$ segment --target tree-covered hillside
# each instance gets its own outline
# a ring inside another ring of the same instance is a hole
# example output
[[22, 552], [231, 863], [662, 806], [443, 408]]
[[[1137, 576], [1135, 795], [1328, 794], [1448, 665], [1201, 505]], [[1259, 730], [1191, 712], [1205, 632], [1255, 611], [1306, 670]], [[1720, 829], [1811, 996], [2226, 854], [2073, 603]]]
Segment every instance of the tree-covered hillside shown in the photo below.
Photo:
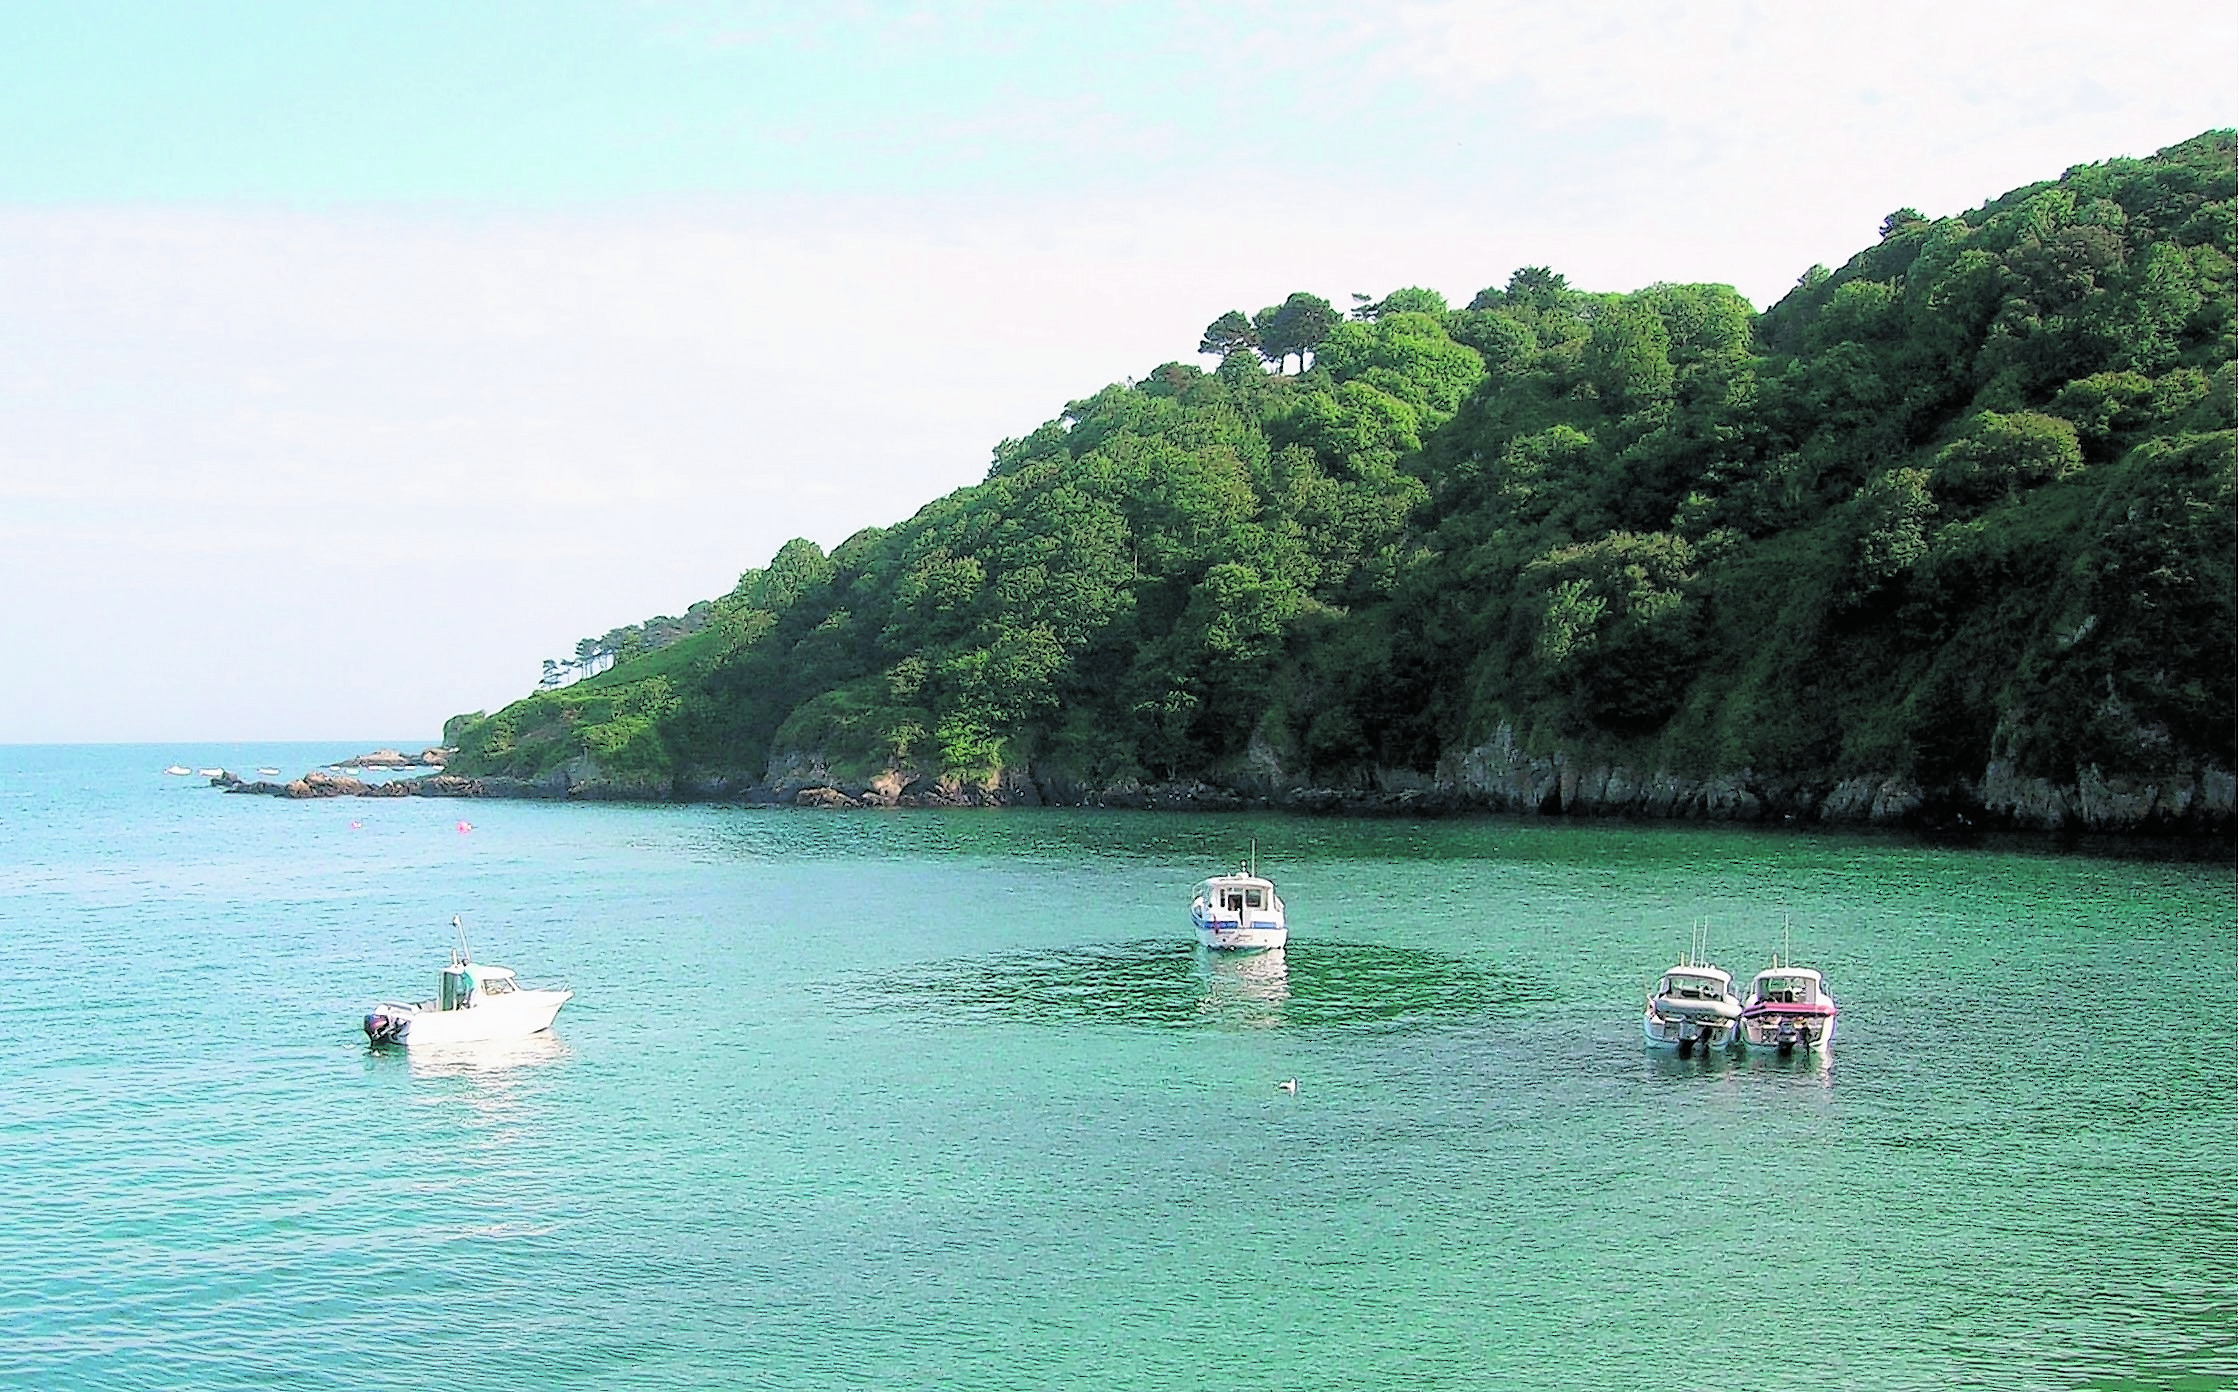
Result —
[[699, 627], [575, 683], [451, 724], [460, 771], [603, 795], [664, 796], [824, 789], [881, 800], [1124, 796], [1176, 782], [1280, 799], [1399, 787], [1455, 803], [1756, 814], [1900, 816], [1942, 803], [2026, 822], [2228, 824], [2234, 751], [2234, 235], [2236, 134], [2216, 131], [2150, 158], [2083, 166], [1950, 219], [1892, 213], [1877, 244], [1832, 273], [1818, 267], [1761, 316], [1727, 286], [1662, 284], [1631, 294], [1587, 293], [1529, 267], [1459, 309], [1418, 288], [1340, 313], [1313, 295], [1215, 319], [1199, 344], [1217, 368], [1172, 363], [1068, 405], [1059, 419], [997, 447], [987, 479], [825, 553], [798, 540], [695, 616]]

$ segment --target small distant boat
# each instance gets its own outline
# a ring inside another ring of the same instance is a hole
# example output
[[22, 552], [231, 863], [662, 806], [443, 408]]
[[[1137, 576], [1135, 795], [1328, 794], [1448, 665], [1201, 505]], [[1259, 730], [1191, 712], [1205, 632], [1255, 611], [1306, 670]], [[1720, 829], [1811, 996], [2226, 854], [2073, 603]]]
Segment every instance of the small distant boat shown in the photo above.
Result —
[[1190, 912], [1199, 942], [1207, 948], [1241, 950], [1280, 949], [1287, 944], [1286, 910], [1271, 881], [1256, 875], [1255, 843], [1248, 868], [1234, 874], [1208, 878], [1196, 886]]
[[188, 776], [193, 772], [186, 766], [174, 764], [163, 771], [166, 775], [177, 776]]
[[221, 777], [225, 771], [218, 767], [212, 767], [196, 770], [199, 776], [212, 778]]
[[1791, 1055], [1798, 1047], [1807, 1052], [1831, 1047], [1839, 1011], [1819, 972], [1787, 965], [1784, 939], [1782, 953], [1774, 956], [1770, 967], [1753, 977], [1743, 1001], [1740, 1022], [1740, 1040], [1749, 1048], [1773, 1048], [1781, 1056]]
[[280, 773], [280, 769], [276, 767], [261, 767], [256, 770], [260, 776], [275, 776]]
[[569, 989], [537, 990], [523, 988], [512, 969], [471, 961], [459, 919], [454, 915], [453, 924], [460, 937], [441, 975], [438, 998], [418, 1003], [383, 1002], [364, 1017], [363, 1028], [371, 1044], [429, 1045], [517, 1039], [549, 1030], [558, 1011], [575, 994]]
[[1730, 974], [1705, 961], [1707, 924], [1697, 925], [1685, 960], [1665, 971], [1648, 997], [1643, 1018], [1643, 1032], [1648, 1048], [1675, 1049], [1681, 1058], [1734, 1043], [1742, 1007]]

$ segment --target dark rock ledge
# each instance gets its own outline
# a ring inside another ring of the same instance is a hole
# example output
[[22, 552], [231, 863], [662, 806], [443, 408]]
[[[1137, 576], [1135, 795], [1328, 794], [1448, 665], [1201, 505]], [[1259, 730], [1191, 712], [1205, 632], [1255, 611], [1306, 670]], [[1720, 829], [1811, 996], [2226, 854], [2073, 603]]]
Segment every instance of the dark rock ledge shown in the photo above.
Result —
[[454, 748], [428, 747], [415, 754], [407, 754], [395, 749], [387, 748], [377, 749], [339, 761], [328, 766], [337, 769], [399, 769], [419, 767], [442, 769], [456, 752]]
[[230, 791], [300, 799], [340, 796], [510, 798], [592, 801], [703, 802], [811, 808], [1070, 806], [1208, 811], [1274, 809], [1311, 813], [1416, 817], [1474, 813], [1798, 825], [1899, 827], [1941, 833], [2020, 831], [2232, 837], [2238, 782], [2226, 771], [2207, 769], [2150, 781], [2108, 778], [2087, 767], [2068, 785], [2018, 778], [1994, 766], [1980, 784], [1928, 789], [1896, 778], [1823, 781], [1759, 777], [1747, 771], [1699, 778], [1528, 755], [1498, 741], [1445, 761], [1433, 776], [1410, 770], [1383, 770], [1361, 785], [1331, 788], [1290, 782], [1268, 767], [1224, 778], [1090, 784], [1047, 769], [1011, 770], [977, 782], [886, 769], [867, 778], [836, 775], [813, 756], [778, 760], [765, 778], [705, 769], [670, 780], [616, 778], [583, 758], [533, 779], [439, 774], [374, 783], [322, 770], [285, 783], [246, 782], [226, 773], [211, 782]]
[[245, 781], [230, 773], [222, 773], [210, 780], [211, 785], [230, 793], [260, 794], [296, 799], [311, 799], [347, 796], [368, 797], [469, 797], [489, 795], [478, 780], [444, 774], [371, 783], [351, 776], [318, 770], [285, 782]]

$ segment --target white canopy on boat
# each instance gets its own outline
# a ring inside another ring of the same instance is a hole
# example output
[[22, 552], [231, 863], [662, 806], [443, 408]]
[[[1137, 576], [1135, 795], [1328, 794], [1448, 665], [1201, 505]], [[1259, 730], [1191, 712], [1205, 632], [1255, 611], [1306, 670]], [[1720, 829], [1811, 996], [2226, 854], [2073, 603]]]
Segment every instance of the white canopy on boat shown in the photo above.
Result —
[[1659, 993], [1668, 993], [1680, 995], [1722, 995], [1731, 989], [1732, 980], [1729, 974], [1718, 968], [1707, 966], [1676, 966], [1666, 971], [1658, 988]]
[[1235, 874], [1208, 878], [1196, 887], [1194, 897], [1205, 903], [1231, 909], [1251, 908], [1256, 909], [1272, 907], [1276, 901], [1275, 886], [1267, 879], [1240, 872]]
[[1822, 991], [1822, 975], [1814, 970], [1785, 967], [1769, 969], [1757, 974], [1750, 984], [1751, 994], [1770, 1000], [1779, 1000], [1796, 1003], [1810, 1003], [1819, 999]]

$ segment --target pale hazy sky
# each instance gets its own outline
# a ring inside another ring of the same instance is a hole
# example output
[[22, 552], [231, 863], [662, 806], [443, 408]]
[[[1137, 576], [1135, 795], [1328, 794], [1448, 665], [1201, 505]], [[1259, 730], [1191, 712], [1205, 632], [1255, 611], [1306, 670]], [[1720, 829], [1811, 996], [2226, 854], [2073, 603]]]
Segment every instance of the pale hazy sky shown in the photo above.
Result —
[[2150, 152], [2238, 118], [2238, 6], [2155, 0], [2121, 6], [1904, 0], [1871, 3], [1126, 4], [356, 3], [68, 3], [0, 7], [0, 643], [15, 661], [0, 691], [0, 741], [434, 738], [445, 716], [518, 697], [581, 637], [719, 594], [796, 534], [829, 546], [982, 477], [991, 449], [1105, 385], [1191, 354], [1207, 321], [1305, 288], [1335, 300], [1421, 283], [1461, 301], [1524, 264], [1549, 264], [1586, 289], [1627, 290], [1662, 280], [1728, 282], [1765, 307], [1813, 263], [1846, 260], [1899, 205], [1947, 215], [2076, 163]]

